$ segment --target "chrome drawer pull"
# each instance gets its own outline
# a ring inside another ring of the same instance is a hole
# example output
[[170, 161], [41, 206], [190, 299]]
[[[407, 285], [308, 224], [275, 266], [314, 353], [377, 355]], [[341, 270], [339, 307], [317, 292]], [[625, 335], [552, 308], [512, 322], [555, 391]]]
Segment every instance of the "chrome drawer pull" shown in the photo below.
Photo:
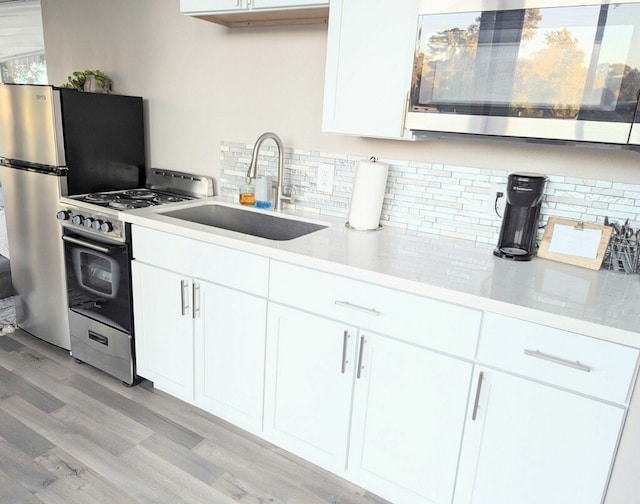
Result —
[[360, 343], [359, 354], [358, 358], [357, 371], [356, 378], [359, 379], [361, 378], [361, 373], [364, 366], [363, 367], [363, 362], [364, 344], [366, 343], [366, 339], [365, 336], [361, 336]]
[[181, 280], [181, 311], [183, 316], [185, 316], [188, 312], [189, 308], [188, 299], [188, 281], [184, 280]]
[[587, 366], [583, 364], [578, 361], [571, 361], [550, 355], [543, 353], [538, 350], [533, 350], [525, 349], [524, 352], [525, 355], [537, 358], [561, 365], [575, 369], [585, 372], [591, 372], [591, 367]]
[[376, 316], [381, 316], [381, 312], [371, 308], [368, 308], [353, 304], [347, 301], [336, 300], [335, 305], [348, 308], [366, 313]]
[[343, 336], [342, 362], [341, 363], [341, 372], [343, 375], [346, 371], [346, 367], [348, 363], [347, 356], [348, 344], [348, 340], [350, 336], [349, 331], [345, 330]]
[[472, 413], [472, 421], [475, 421], [477, 417], [478, 407], [479, 409], [479, 403], [484, 374], [484, 372], [480, 372], [478, 378], [476, 393]]
[[192, 318], [195, 319], [199, 317], [200, 313], [200, 288], [198, 283], [194, 281], [192, 285], [192, 304], [193, 308], [192, 313]]

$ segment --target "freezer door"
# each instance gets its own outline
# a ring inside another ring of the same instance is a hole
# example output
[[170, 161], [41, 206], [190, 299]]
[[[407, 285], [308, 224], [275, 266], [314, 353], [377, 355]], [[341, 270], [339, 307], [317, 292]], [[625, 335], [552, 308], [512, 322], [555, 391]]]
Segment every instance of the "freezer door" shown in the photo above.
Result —
[[59, 90], [55, 89], [51, 86], [10, 84], [0, 84], [0, 156], [12, 160], [19, 160], [31, 164], [58, 167], [66, 165], [63, 137]]

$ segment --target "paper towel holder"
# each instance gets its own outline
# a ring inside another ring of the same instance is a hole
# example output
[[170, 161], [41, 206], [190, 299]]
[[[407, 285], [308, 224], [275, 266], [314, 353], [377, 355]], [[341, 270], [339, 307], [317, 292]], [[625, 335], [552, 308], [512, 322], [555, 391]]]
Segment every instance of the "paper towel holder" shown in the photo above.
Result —
[[[378, 222], [377, 226], [371, 225], [364, 226], [358, 227], [351, 224], [353, 208], [353, 198], [352, 200], [352, 206], [349, 212], [349, 216], [345, 226], [348, 229], [356, 231], [379, 231], [382, 229], [382, 225]], [[364, 163], [378, 163], [378, 159], [374, 156], [370, 156], [368, 160]], [[358, 171], [356, 171], [356, 179], [354, 183], [354, 192], [358, 183]], [[382, 163], [385, 167], [384, 177], [386, 181], [388, 169], [386, 164]], [[382, 210], [382, 195], [379, 203], [380, 205], [379, 210]]]
[[362, 231], [366, 232], [371, 231], [378, 231], [382, 230], [382, 225], [379, 224], [377, 228], [366, 229], [362, 229], [354, 227], [348, 222], [345, 222], [345, 227], [351, 230], [358, 231]]

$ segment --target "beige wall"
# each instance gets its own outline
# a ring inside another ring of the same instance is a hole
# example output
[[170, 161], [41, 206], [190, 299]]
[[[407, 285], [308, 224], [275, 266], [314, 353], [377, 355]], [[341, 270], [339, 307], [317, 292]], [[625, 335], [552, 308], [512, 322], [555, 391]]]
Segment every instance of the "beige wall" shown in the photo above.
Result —
[[320, 132], [327, 26], [284, 27], [231, 29], [179, 14], [179, 0], [42, 0], [46, 52], [50, 84], [61, 84], [72, 71], [99, 68], [113, 77], [116, 92], [144, 96], [148, 101], [149, 165], [219, 177], [218, 149], [221, 139], [252, 144], [263, 131], [272, 130], [279, 134], [287, 147], [332, 153], [382, 157], [511, 170], [522, 170], [626, 182], [640, 182], [640, 154], [620, 151], [461, 140], [435, 140], [417, 143], [356, 138]]

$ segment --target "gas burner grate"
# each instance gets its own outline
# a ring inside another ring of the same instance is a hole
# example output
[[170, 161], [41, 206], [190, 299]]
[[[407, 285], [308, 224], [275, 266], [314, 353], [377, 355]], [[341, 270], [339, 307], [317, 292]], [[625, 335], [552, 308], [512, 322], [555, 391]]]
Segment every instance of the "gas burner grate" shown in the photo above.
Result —
[[109, 202], [109, 207], [120, 210], [127, 210], [132, 209], [143, 208], [147, 207], [154, 206], [154, 202], [149, 200], [141, 199], [131, 199], [121, 199]]
[[145, 188], [138, 188], [136, 189], [132, 189], [121, 191], [120, 193], [123, 197], [135, 199], [148, 199], [150, 200], [155, 198], [159, 195], [153, 191], [149, 189]]
[[85, 195], [83, 199], [88, 202], [99, 204], [107, 204], [116, 201], [120, 199], [120, 195], [113, 193], [93, 193]]
[[156, 194], [154, 198], [153, 197], [154, 204], [158, 205], [178, 202], [185, 201], [190, 198], [168, 194]]

